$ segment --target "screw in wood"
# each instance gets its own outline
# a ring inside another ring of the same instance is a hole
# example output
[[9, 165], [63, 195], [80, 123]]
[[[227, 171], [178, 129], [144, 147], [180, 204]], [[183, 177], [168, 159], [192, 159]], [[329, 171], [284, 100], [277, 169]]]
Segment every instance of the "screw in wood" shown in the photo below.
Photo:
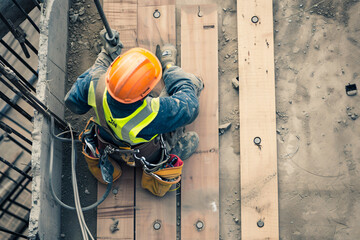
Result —
[[204, 223], [202, 221], [198, 220], [196, 223], [196, 225], [195, 225], [198, 231], [201, 231], [204, 227]]
[[259, 137], [255, 137], [253, 141], [255, 145], [259, 146], [261, 143], [261, 138]]
[[161, 15], [161, 13], [157, 10], [159, 9], [156, 9], [153, 14], [154, 19], [155, 18], [159, 18]]
[[159, 230], [161, 227], [161, 222], [157, 220], [155, 222], [154, 220], [153, 226], [154, 230]]
[[261, 228], [264, 226], [264, 222], [260, 219], [257, 223], [257, 225], [260, 229]]
[[251, 19], [252, 22], [254, 23], [258, 23], [259, 19], [257, 16], [253, 16]]

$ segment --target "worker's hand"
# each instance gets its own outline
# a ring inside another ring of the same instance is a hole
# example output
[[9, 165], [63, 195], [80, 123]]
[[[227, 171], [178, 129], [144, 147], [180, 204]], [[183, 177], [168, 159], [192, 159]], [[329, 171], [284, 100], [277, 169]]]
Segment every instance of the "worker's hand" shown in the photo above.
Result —
[[171, 44], [166, 44], [160, 47], [158, 44], [156, 50], [156, 55], [159, 60], [161, 63], [164, 72], [167, 68], [169, 68], [177, 63], [176, 62], [177, 50], [175, 46]]
[[112, 29], [113, 34], [115, 39], [116, 44], [114, 45], [113, 45], [109, 42], [108, 42], [106, 37], [107, 33], [106, 29], [104, 28], [100, 33], [101, 41], [103, 45], [103, 47], [110, 57], [113, 60], [122, 53], [121, 52], [123, 45], [119, 39], [119, 32], [115, 30]]

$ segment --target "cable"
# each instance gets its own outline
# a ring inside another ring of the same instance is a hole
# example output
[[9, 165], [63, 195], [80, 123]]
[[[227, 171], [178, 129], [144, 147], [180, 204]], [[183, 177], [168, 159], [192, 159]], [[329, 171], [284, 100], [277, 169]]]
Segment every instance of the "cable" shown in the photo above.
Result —
[[74, 138], [71, 125], [68, 122], [69, 130], [70, 128], [71, 140], [71, 145], [72, 149], [71, 154], [71, 160], [72, 170], [71, 168], [72, 180], [73, 191], [74, 197], [75, 207], [82, 234], [84, 240], [88, 240], [88, 236], [86, 232], [85, 227], [86, 223], [84, 223], [83, 218], [83, 213], [81, 210], [81, 205], [79, 201], [79, 195], [77, 183], [75, 168], [76, 168], [74, 145]]
[[[56, 202], [61, 206], [67, 209], [72, 210], [76, 210], [76, 208], [68, 205], [62, 202], [57, 196], [55, 192], [52, 180], [53, 171], [54, 151], [54, 137], [55, 136], [51, 135], [50, 140], [50, 153], [49, 180], [50, 190]], [[108, 184], [105, 192], [101, 199], [89, 206], [81, 208], [82, 211], [87, 211], [92, 209], [96, 207], [102, 203], [110, 193], [112, 186], [112, 182]], [[51, 117], [51, 128], [54, 129], [54, 119], [55, 118]], [[75, 151], [74, 147], [71, 151]], [[75, 165], [76, 163], [76, 157], [75, 159]]]

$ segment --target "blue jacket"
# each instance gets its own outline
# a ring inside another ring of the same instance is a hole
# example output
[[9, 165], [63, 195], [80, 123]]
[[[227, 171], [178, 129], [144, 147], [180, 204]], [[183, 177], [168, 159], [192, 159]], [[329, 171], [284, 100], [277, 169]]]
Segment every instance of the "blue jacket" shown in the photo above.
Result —
[[[160, 97], [160, 106], [159, 111], [155, 119], [138, 134], [138, 136], [147, 140], [151, 139], [155, 135], [173, 131], [182, 126], [189, 124], [194, 121], [198, 114], [199, 110], [199, 105], [196, 88], [191, 79], [197, 78], [193, 74], [187, 73], [177, 66], [173, 66], [165, 71], [163, 75], [165, 86], [169, 96], [164, 97]], [[99, 71], [105, 74], [107, 69], [107, 64], [95, 64], [80, 76], [78, 78], [70, 90], [65, 97], [65, 104], [71, 111], [77, 114], [85, 114], [92, 108], [87, 104], [89, 86], [93, 75]], [[109, 93], [107, 93], [107, 100], [112, 113], [115, 118], [123, 118], [130, 115], [132, 113], [142, 104], [142, 100], [136, 102], [131, 104], [124, 104], [117, 101], [111, 97]]]

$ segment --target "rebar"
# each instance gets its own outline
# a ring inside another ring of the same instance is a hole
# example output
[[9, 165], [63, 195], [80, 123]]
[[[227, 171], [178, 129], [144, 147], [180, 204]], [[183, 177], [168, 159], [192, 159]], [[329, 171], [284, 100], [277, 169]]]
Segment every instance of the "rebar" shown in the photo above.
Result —
[[12, 0], [13, 2], [19, 9], [24, 15], [33, 26], [36, 30], [36, 31], [40, 33], [40, 31], [38, 27], [31, 18], [26, 12], [23, 7], [20, 6], [20, 5], [16, 0]]
[[32, 1], [39, 10], [41, 10], [41, 8], [38, 1], [36, 0], [32, 0]]
[[38, 51], [26, 38], [25, 40], [25, 44], [37, 55], [38, 55]]
[[35, 109], [41, 113], [45, 115], [45, 117], [51, 118], [49, 116], [53, 116], [62, 129], [66, 129], [67, 125], [65, 121], [64, 121], [54, 113], [44, 104], [25, 88], [21, 85], [18, 83], [20, 83], [19, 79], [10, 68], [4, 66], [4, 65], [0, 64], [0, 73], [1, 73], [15, 85], [18, 89], [23, 94], [30, 100], [30, 99], [36, 103], [36, 105]]
[[32, 210], [28, 207], [20, 203], [15, 201], [15, 200], [10, 199], [9, 201], [13, 204], [27, 211], [28, 211]]
[[3, 215], [6, 214], [10, 216], [23, 222], [27, 222], [28, 220], [22, 218], [9, 211], [8, 209], [0, 209], [2, 212], [3, 210]]
[[0, 18], [7, 27], [9, 30], [13, 35], [16, 40], [18, 40], [19, 43], [24, 53], [27, 58], [30, 58], [30, 55], [27, 49], [25, 44], [26, 39], [26, 35], [25, 33], [19, 26], [15, 27], [15, 26], [10, 19], [6, 19], [4, 15], [0, 12]]
[[7, 134], [6, 137], [17, 145], [30, 154], [32, 153], [30, 150], [21, 143], [15, 139], [11, 136]]
[[15, 232], [12, 231], [0, 226], [0, 231], [14, 235], [18, 237], [25, 238], [23, 239], [28, 239], [28, 237], [19, 233]]
[[[27, 88], [30, 89], [35, 92], [36, 90], [20, 73], [15, 70], [17, 69], [14, 69], [0, 54], [0, 61], [15, 73], [16, 75]], [[3, 72], [2, 74], [6, 76]], [[0, 65], [2, 65], [1, 63]], [[10, 78], [9, 80], [11, 80]]]
[[[23, 233], [27, 228], [29, 224], [28, 222], [26, 223], [21, 222], [15, 230], [16, 233]], [[9, 240], [18, 240], [18, 237], [13, 235], [13, 236], [10, 237]], [[30, 212], [28, 212], [25, 217], [25, 219], [29, 219], [30, 215]]]
[[13, 164], [1, 157], [0, 156], [0, 161], [4, 163], [8, 166], [10, 167], [17, 172], [29, 179], [32, 180], [32, 177], [17, 167]]
[[37, 71], [36, 71], [17, 53], [3, 40], [1, 38], [0, 43], [7, 49], [21, 62], [34, 74], [37, 76], [38, 76], [38, 75]]
[[[10, 106], [6, 104], [0, 111], [1, 114], [0, 119], [12, 108]], [[37, 79], [37, 77], [38, 76], [34, 75], [27, 81], [32, 85], [33, 85]], [[17, 95], [16, 96], [15, 95], [11, 101], [15, 103], [21, 98], [19, 97], [21, 96]], [[0, 79], [1, 79], [9, 85], [11, 86], [10, 84], [6, 82], [3, 78], [0, 77]]]
[[[5, 205], [9, 200], [15, 193], [15, 195], [14, 199], [18, 199], [17, 198], [27, 186], [27, 185], [32, 181], [28, 179], [24, 176], [20, 176], [18, 179], [17, 184], [11, 191], [7, 192], [3, 198], [1, 199], [0, 206], [0, 210], [7, 210], [11, 205], [12, 204], [8, 204], [5, 208]], [[27, 173], [31, 170], [30, 166], [27, 166], [25, 170], [25, 173]], [[0, 216], [0, 220], [4, 214], [5, 213], [1, 213]], [[27, 179], [27, 182], [23, 184], [22, 186], [23, 182]], [[21, 187], [19, 191], [19, 186]]]
[[0, 92], [0, 98], [2, 99], [8, 104], [22, 115], [31, 122], [33, 121], [33, 117], [29, 114], [23, 109], [18, 105], [14, 103], [12, 103], [10, 99], [1, 91]]
[[[0, 170], [0, 174], [2, 174], [2, 176], [0, 178], [0, 186], [9, 173], [11, 169], [9, 166], [4, 172], [1, 172]], [[20, 151], [17, 155], [12, 162], [13, 164], [17, 164], [16, 163], [22, 156], [24, 152], [22, 151]]]
[[27, 143], [31, 145], [32, 145], [32, 141], [27, 138], [19, 132], [11, 127], [5, 123], [1, 121], [0, 122], [0, 128], [2, 129], [9, 134], [15, 133], [14, 134], [23, 140]]
[[5, 118], [7, 119], [22, 129], [28, 133], [31, 134], [31, 133], [32, 132], [27, 129], [22, 125], [18, 122], [16, 121], [12, 118], [4, 114], [0, 111], [0, 118], [1, 120], [3, 116]]
[[[20, 92], [17, 90], [6, 81], [2, 78], [0, 76], [0, 82], [1, 82], [12, 91], [16, 94], [10, 101], [12, 102], [10, 103], [16, 104], [17, 100], [18, 102], [19, 98], [21, 98], [32, 107], [32, 108], [37, 109], [37, 105], [36, 104], [33, 100], [28, 98]], [[6, 112], [10, 107], [11, 109], [11, 105], [8, 105], [8, 107], [4, 106], [4, 107], [1, 111], [2, 113], [4, 108]]]

